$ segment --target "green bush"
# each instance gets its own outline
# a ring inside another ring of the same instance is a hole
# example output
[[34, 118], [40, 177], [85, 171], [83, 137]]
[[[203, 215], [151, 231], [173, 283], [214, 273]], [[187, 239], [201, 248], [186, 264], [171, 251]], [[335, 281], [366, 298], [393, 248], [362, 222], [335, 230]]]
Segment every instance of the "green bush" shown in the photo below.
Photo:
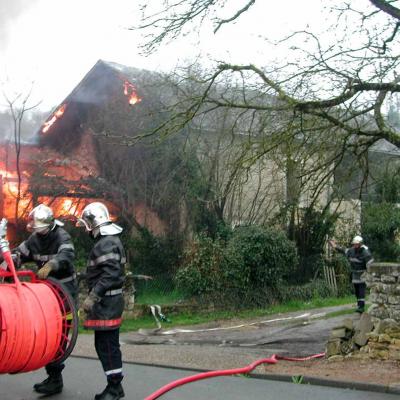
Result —
[[161, 275], [168, 275], [172, 276], [179, 259], [181, 250], [181, 238], [169, 236], [165, 237], [160, 237], [153, 235], [147, 228], [142, 228], [140, 232], [134, 236], [127, 234], [122, 237], [124, 243], [129, 256], [129, 260], [132, 267], [132, 272], [142, 274], [150, 275], [155, 277]]
[[377, 202], [398, 203], [400, 202], [400, 167], [393, 168], [395, 169], [390, 168], [382, 172], [380, 176], [378, 176], [375, 193], [376, 199]]
[[301, 283], [307, 282], [314, 278], [316, 274], [320, 270], [324, 263], [323, 257], [326, 238], [332, 235], [334, 231], [334, 227], [339, 215], [335, 213], [331, 213], [328, 208], [320, 211], [312, 208], [298, 209], [298, 219], [297, 223], [292, 223], [289, 229], [289, 238], [295, 240], [300, 260], [299, 267], [292, 277], [292, 282]]
[[400, 209], [395, 204], [387, 203], [368, 203], [363, 207], [362, 222], [362, 229], [365, 242], [370, 249], [375, 260], [384, 261], [397, 261], [400, 257], [400, 247], [396, 239], [396, 234], [400, 229]]
[[297, 250], [295, 244], [287, 238], [283, 232], [274, 229], [255, 226], [248, 226], [246, 227], [240, 227], [235, 229], [228, 243], [227, 250], [230, 255], [230, 259], [236, 258], [236, 264], [242, 267], [232, 272], [232, 278], [240, 282], [249, 290], [270, 287], [276, 287], [282, 283], [297, 266], [298, 262]]
[[184, 253], [182, 266], [178, 270], [175, 276], [175, 281], [178, 289], [190, 296], [209, 295], [219, 291], [222, 284], [223, 271], [227, 268], [223, 265], [226, 261], [224, 254], [224, 247], [222, 242], [203, 235], [200, 235], [191, 243]]
[[287, 238], [283, 232], [273, 229], [253, 226], [235, 228], [227, 242], [220, 239], [215, 239], [202, 235], [196, 238], [185, 251], [182, 264], [177, 273], [175, 279], [177, 288], [188, 296], [194, 297], [200, 302], [213, 302], [221, 306], [247, 307], [252, 306], [264, 306], [278, 301], [281, 296], [280, 290], [285, 284], [288, 276], [297, 268], [298, 258], [295, 244]]

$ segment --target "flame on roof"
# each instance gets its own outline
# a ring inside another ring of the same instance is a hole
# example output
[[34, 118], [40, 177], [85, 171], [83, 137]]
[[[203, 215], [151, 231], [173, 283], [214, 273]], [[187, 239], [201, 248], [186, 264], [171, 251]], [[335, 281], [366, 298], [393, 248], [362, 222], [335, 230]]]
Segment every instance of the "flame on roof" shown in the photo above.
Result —
[[64, 114], [67, 107], [67, 103], [64, 103], [54, 112], [50, 118], [43, 124], [42, 133], [46, 133], [55, 122], [62, 117], [63, 113]]

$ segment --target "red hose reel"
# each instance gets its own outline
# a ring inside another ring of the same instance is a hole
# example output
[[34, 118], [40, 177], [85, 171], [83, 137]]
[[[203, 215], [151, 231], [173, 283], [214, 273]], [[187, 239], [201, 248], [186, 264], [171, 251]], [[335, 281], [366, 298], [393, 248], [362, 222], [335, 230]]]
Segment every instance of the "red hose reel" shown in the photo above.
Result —
[[[8, 267], [8, 271], [0, 270], [0, 373], [15, 373], [32, 371], [54, 362], [61, 362], [67, 358], [72, 351], [76, 342], [78, 331], [78, 315], [72, 298], [62, 284], [54, 279], [38, 280], [32, 271], [16, 271], [7, 242], [4, 238], [6, 229], [6, 220], [3, 219], [0, 224], [0, 249]], [[2, 278], [11, 278], [12, 283], [4, 283]], [[29, 281], [19, 281], [22, 277], [29, 278]]]

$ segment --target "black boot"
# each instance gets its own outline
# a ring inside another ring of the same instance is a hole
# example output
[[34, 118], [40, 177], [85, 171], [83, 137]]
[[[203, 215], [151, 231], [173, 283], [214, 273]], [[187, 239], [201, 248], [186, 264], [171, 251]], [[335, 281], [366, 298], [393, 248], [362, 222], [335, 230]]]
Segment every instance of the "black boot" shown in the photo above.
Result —
[[95, 400], [119, 400], [119, 399], [124, 397], [125, 395], [121, 383], [116, 384], [110, 383], [108, 383], [108, 384], [101, 394], [96, 394], [95, 396]]
[[359, 301], [357, 302], [358, 308], [357, 306], [356, 312], [360, 313], [360, 314], [364, 312], [365, 306], [365, 302], [363, 301]]
[[36, 392], [41, 394], [50, 395], [56, 394], [61, 392], [63, 388], [63, 381], [61, 373], [57, 374], [53, 374], [49, 375], [49, 377], [42, 382], [34, 385], [33, 388]]

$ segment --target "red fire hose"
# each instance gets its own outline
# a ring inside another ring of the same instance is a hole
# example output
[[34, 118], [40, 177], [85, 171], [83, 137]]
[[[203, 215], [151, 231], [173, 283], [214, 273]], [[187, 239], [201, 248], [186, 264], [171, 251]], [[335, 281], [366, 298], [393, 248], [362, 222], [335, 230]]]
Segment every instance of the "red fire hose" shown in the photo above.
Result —
[[[0, 283], [0, 373], [15, 373], [35, 370], [55, 361], [60, 361], [68, 356], [72, 350], [76, 340], [77, 330], [77, 316], [72, 300], [59, 283], [49, 280], [43, 281], [37, 280], [35, 274], [30, 271], [16, 272], [8, 243], [4, 238], [6, 222], [3, 218], [0, 224], [0, 250], [7, 264], [9, 272], [0, 270], [0, 277], [12, 278], [13, 283]], [[22, 282], [18, 279], [23, 276], [29, 277], [32, 282]]]
[[304, 361], [323, 357], [325, 353], [318, 354], [303, 358], [296, 358], [280, 356], [275, 354], [268, 358], [261, 359], [254, 362], [245, 367], [233, 369], [225, 370], [219, 370], [206, 372], [182, 378], [172, 382], [162, 387], [155, 392], [145, 398], [144, 400], [153, 400], [158, 398], [167, 392], [179, 386], [199, 380], [221, 376], [233, 375], [242, 374], [247, 374], [249, 373], [258, 366], [262, 364], [274, 364], [278, 362], [278, 360], [297, 361]]

